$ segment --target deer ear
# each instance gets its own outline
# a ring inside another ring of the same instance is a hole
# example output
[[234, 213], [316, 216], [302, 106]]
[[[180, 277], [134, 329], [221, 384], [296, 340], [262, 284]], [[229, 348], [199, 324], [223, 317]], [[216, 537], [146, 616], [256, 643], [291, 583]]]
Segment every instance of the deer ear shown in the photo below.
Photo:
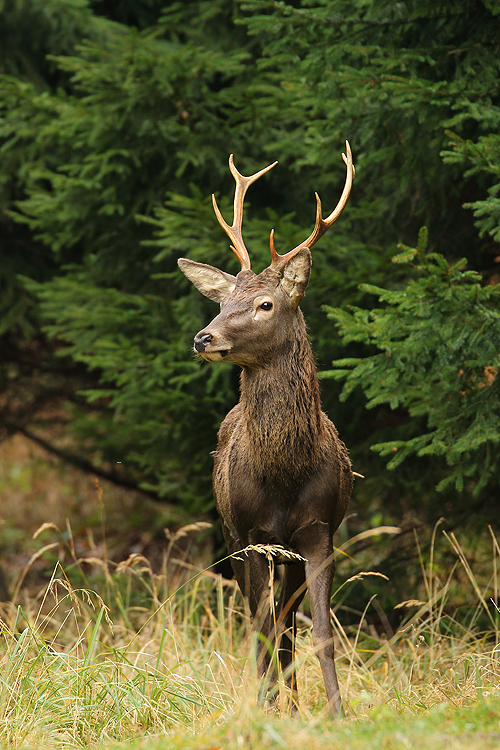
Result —
[[229, 274], [209, 265], [183, 258], [178, 259], [178, 267], [203, 295], [216, 302], [220, 302], [232, 293], [236, 285], [236, 277]]
[[305, 293], [306, 288], [308, 284], [312, 262], [312, 258], [309, 248], [304, 246], [289, 260], [284, 269], [281, 284], [282, 288], [291, 299], [293, 306], [297, 307], [300, 303]]

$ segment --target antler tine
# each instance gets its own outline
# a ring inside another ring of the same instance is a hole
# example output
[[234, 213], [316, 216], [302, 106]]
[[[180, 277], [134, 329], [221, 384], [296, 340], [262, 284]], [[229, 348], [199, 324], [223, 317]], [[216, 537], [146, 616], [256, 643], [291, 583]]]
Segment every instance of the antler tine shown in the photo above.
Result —
[[306, 240], [284, 255], [279, 255], [276, 251], [274, 243], [274, 229], [271, 233], [270, 242], [270, 247], [272, 259], [272, 265], [283, 267], [301, 248], [306, 247], [311, 248], [318, 240], [333, 224], [338, 218], [342, 212], [347, 202], [352, 186], [355, 170], [352, 160], [352, 152], [348, 141], [346, 139], [346, 148], [347, 156], [342, 152], [342, 157], [347, 167], [345, 185], [341, 196], [336, 207], [324, 221], [322, 218], [322, 210], [320, 196], [316, 192], [315, 194], [317, 205], [315, 226], [311, 234]]
[[229, 158], [229, 167], [236, 183], [234, 199], [234, 206], [233, 223], [230, 227], [223, 218], [218, 206], [214, 195], [212, 195], [212, 200], [215, 213], [220, 224], [232, 242], [231, 248], [238, 258], [244, 271], [251, 268], [250, 258], [242, 237], [243, 204], [245, 195], [249, 186], [265, 173], [274, 167], [278, 162], [276, 161], [265, 168], [254, 174], [246, 177], [240, 174], [234, 164], [232, 153]]

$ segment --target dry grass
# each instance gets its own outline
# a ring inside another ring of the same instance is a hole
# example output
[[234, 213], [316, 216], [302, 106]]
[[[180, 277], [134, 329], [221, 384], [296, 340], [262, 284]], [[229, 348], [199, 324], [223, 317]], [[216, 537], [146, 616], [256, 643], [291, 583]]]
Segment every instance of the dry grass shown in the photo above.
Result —
[[[2, 605], [0, 644], [0, 748], [89, 747], [124, 742], [137, 748], [163, 746], [185, 748], [254, 747], [324, 748], [347, 743], [350, 748], [402, 747], [491, 748], [500, 746], [500, 618], [492, 600], [498, 602], [500, 545], [492, 530], [487, 531], [491, 552], [478, 569], [470, 561], [459, 536], [442, 534], [438, 525], [433, 533], [430, 556], [421, 558], [421, 582], [397, 608], [406, 615], [394, 637], [383, 637], [368, 623], [374, 596], [366, 595], [356, 625], [343, 629], [344, 613], [333, 608], [338, 673], [348, 718], [334, 725], [327, 716], [323, 683], [311, 639], [310, 620], [302, 613], [297, 648], [297, 671], [300, 700], [299, 716], [293, 721], [273, 707], [262, 711], [257, 705], [258, 686], [254, 668], [253, 640], [247, 611], [235, 583], [196, 566], [186, 553], [178, 560], [181, 543], [201, 536], [205, 524], [191, 524], [166, 538], [161, 565], [152, 566], [146, 555], [133, 551], [121, 563], [113, 563], [105, 546], [75, 544], [70, 526], [44, 520], [32, 535], [30, 552], [17, 572], [12, 603]], [[390, 526], [347, 539], [338, 554], [355, 555], [356, 545], [377, 533], [396, 533]], [[52, 577], [43, 586], [25, 585], [32, 567], [52, 565]], [[382, 587], [388, 585], [381, 573], [367, 570], [343, 582], [339, 588], [354, 586], [363, 577]], [[457, 589], [467, 605], [466, 613], [456, 614]], [[455, 562], [447, 571], [441, 562], [451, 552]], [[104, 510], [100, 486], [93, 500]], [[277, 556], [266, 548], [271, 570]]]
[[[75, 558], [68, 570], [57, 563], [48, 585], [22, 606], [4, 605], [0, 659], [0, 744], [11, 747], [34, 746], [85, 747], [147, 735], [162, 736], [186, 732], [195, 735], [240, 721], [244, 727], [262, 713], [257, 706], [257, 685], [252, 656], [252, 635], [244, 605], [235, 584], [207, 570], [197, 572], [180, 584], [180, 570], [193, 567], [188, 563], [171, 567], [166, 556], [163, 572], [154, 573], [146, 557], [134, 555], [117, 566], [108, 561]], [[471, 612], [469, 625], [455, 621], [445, 610], [455, 570], [442, 582], [432, 569], [432, 558], [423, 571], [427, 600], [405, 602], [404, 606], [414, 613], [390, 640], [379, 638], [364, 625], [370, 600], [356, 628], [346, 633], [334, 611], [338, 670], [349, 721], [367, 718], [382, 707], [415, 716], [444, 703], [457, 709], [500, 695], [500, 650], [497, 612], [478, 583], [455, 537], [442, 540], [452, 546], [477, 598], [478, 610], [487, 611], [491, 626], [486, 634], [477, 631], [475, 612]], [[323, 685], [306, 617], [297, 643], [297, 663], [301, 721], [312, 729], [327, 720]], [[494, 551], [490, 578], [496, 588], [498, 571], [498, 543], [491, 532]], [[179, 535], [199, 533], [201, 527], [195, 524], [179, 531]], [[76, 588], [71, 578], [77, 578], [85, 584]], [[57, 532], [46, 526], [42, 532]]]

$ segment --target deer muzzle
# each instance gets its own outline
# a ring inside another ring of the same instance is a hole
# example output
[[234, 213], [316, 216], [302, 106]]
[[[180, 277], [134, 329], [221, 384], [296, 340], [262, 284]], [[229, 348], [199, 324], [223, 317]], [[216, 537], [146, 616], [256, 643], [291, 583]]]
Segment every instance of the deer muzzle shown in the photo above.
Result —
[[200, 331], [194, 338], [194, 351], [204, 359], [211, 362], [223, 360], [229, 352], [230, 348], [226, 342], [221, 339], [223, 338], [206, 331]]
[[209, 333], [205, 333], [201, 332], [201, 334], [197, 334], [194, 338], [194, 348], [196, 352], [201, 353], [205, 351], [207, 345], [211, 343], [213, 336]]

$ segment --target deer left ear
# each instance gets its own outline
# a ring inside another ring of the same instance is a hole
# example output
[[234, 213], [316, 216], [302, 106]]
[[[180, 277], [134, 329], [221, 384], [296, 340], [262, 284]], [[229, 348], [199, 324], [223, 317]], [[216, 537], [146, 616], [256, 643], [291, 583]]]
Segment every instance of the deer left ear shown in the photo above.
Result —
[[305, 293], [309, 280], [312, 259], [310, 251], [308, 247], [304, 246], [290, 259], [284, 268], [281, 282], [281, 286], [286, 293], [290, 298], [294, 307], [299, 305]]
[[220, 302], [232, 293], [236, 285], [236, 278], [233, 276], [215, 267], [195, 261], [183, 258], [179, 258], [177, 262], [180, 269], [185, 275], [203, 295], [216, 302]]

